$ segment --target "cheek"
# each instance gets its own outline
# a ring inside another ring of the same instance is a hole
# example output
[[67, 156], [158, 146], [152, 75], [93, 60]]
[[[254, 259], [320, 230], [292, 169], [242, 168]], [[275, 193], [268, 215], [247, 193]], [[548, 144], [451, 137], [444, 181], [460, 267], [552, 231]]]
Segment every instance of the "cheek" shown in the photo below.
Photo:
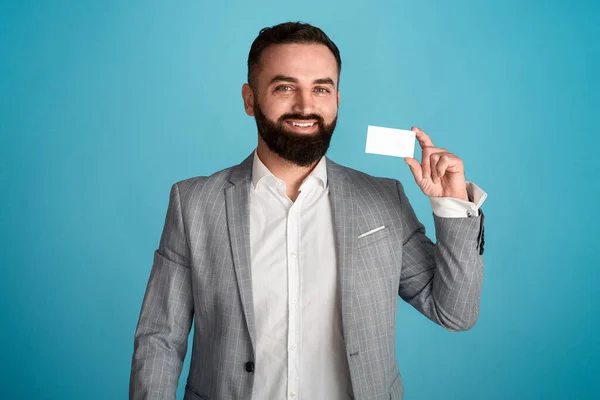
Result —
[[321, 108], [320, 112], [323, 117], [327, 122], [331, 122], [332, 121], [336, 118], [338, 110], [337, 100], [335, 98], [333, 101], [329, 101], [323, 104]]
[[277, 121], [281, 115], [292, 112], [292, 107], [293, 103], [290, 102], [285, 99], [280, 99], [276, 101], [266, 101], [263, 103], [261, 103], [261, 109], [266, 117], [274, 121]]

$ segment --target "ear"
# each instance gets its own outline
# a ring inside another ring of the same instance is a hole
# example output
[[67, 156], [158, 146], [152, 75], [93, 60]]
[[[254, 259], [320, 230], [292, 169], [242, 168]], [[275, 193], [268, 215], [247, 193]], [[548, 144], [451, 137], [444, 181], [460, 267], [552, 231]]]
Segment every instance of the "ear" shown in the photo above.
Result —
[[243, 98], [245, 111], [248, 116], [254, 116], [254, 93], [249, 84], [245, 83], [242, 87], [242, 96]]

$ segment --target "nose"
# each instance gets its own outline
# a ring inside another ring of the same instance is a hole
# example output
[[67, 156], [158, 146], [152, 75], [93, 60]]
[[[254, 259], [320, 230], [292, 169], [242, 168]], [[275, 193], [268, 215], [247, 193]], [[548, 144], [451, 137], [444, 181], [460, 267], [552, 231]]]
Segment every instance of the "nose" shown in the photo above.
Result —
[[305, 114], [305, 115], [314, 113], [315, 109], [314, 108], [314, 99], [310, 91], [302, 90], [303, 91], [298, 90], [294, 99], [296, 101], [294, 102], [293, 111], [298, 113]]

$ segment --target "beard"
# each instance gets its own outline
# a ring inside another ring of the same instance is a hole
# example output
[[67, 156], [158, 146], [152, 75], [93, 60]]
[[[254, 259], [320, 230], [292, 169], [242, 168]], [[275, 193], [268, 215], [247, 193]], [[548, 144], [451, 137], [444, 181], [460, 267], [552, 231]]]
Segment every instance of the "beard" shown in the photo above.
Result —
[[[282, 115], [276, 122], [270, 120], [264, 115], [259, 105], [255, 104], [254, 110], [257, 127], [259, 135], [263, 139], [270, 151], [276, 154], [280, 157], [300, 167], [306, 167], [311, 165], [322, 158], [326, 153], [330, 144], [331, 138], [337, 122], [337, 116], [330, 124], [326, 124], [321, 116], [317, 114], [310, 114], [306, 115], [294, 113], [286, 114]], [[319, 128], [317, 132], [310, 134], [299, 134], [286, 130], [284, 125], [286, 119], [303, 120], [316, 120]]]

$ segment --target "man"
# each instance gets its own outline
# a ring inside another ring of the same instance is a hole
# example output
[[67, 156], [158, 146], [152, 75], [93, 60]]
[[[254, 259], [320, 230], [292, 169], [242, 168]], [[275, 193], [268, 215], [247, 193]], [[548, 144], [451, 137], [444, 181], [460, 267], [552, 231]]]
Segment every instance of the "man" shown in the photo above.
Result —
[[208, 176], [181, 181], [172, 186], [164, 230], [155, 257], [136, 332], [130, 387], [130, 399], [174, 399], [192, 322], [195, 318], [193, 350], [184, 399], [403, 399], [403, 388], [395, 356], [395, 320], [398, 295], [430, 319], [452, 332], [471, 328], [478, 317], [483, 271], [483, 218], [478, 209], [485, 196], [475, 185], [466, 182], [462, 160], [445, 149], [436, 148], [427, 134], [413, 127], [422, 149], [422, 162], [406, 159], [420, 189], [431, 198], [438, 241], [435, 245], [428, 239], [398, 181], [374, 177], [336, 164], [324, 156], [335, 127], [340, 96], [338, 86], [341, 64], [338, 48], [320, 29], [306, 24], [287, 23], [263, 29], [252, 45], [248, 60], [248, 83], [242, 86], [245, 113], [255, 117], [259, 135], [257, 149], [239, 165]]

